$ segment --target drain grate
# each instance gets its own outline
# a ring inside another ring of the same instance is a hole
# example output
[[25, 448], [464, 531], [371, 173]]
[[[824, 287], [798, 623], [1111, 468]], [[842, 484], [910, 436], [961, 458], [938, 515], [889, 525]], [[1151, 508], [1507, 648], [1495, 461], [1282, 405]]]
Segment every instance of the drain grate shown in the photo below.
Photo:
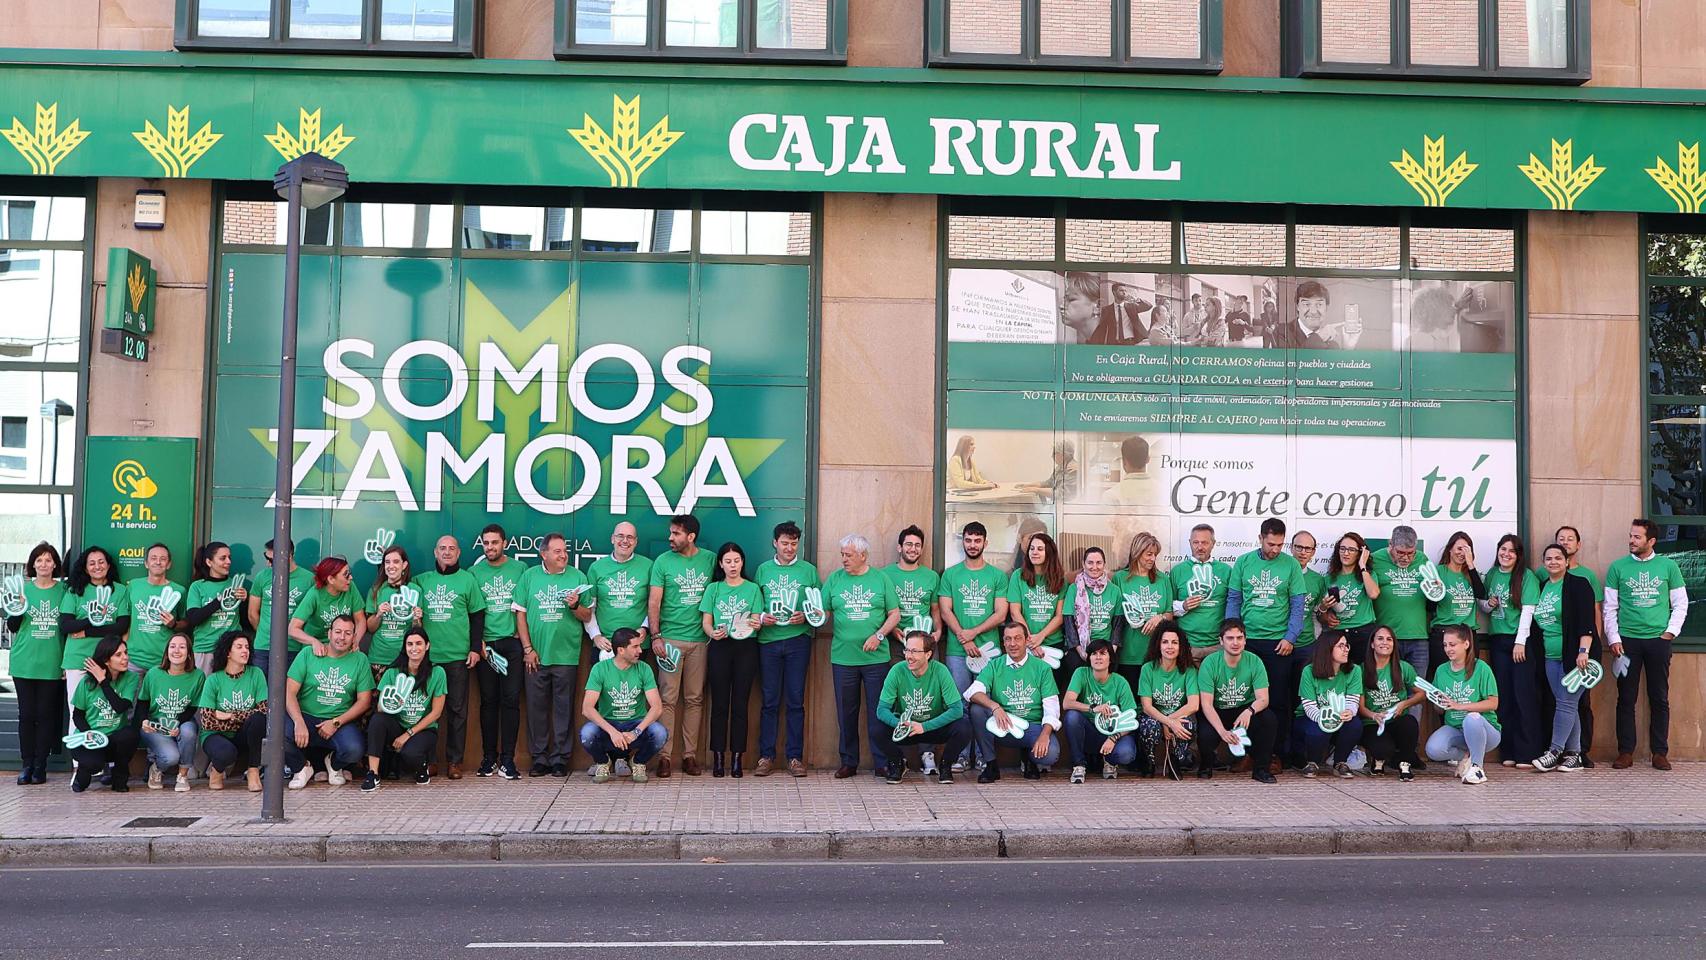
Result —
[[125, 828], [181, 828], [188, 827], [199, 821], [200, 817], [138, 817], [122, 825]]

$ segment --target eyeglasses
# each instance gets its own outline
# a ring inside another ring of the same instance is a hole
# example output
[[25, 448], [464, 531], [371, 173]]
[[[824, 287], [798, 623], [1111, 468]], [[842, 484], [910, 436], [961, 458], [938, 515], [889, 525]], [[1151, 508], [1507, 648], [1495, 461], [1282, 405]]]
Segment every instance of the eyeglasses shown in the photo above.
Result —
[[1353, 544], [1343, 545], [1338, 547], [1338, 552], [1343, 553], [1353, 553], [1358, 552], [1359, 548]]

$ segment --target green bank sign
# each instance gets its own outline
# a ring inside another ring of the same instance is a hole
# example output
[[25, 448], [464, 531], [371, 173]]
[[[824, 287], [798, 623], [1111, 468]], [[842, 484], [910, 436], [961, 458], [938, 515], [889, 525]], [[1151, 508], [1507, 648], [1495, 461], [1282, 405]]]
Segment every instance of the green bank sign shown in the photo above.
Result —
[[14, 55], [0, 99], [0, 173], [267, 180], [280, 162], [310, 149], [345, 162], [356, 181], [379, 182], [868, 192], [1459, 207], [1700, 212], [1706, 189], [1699, 158], [1701, 104], [1640, 91], [1388, 84], [905, 70], [627, 66], [616, 76], [603, 67], [486, 61], [464, 64], [298, 59], [253, 68], [251, 58], [152, 54], [99, 63], [46, 64]]

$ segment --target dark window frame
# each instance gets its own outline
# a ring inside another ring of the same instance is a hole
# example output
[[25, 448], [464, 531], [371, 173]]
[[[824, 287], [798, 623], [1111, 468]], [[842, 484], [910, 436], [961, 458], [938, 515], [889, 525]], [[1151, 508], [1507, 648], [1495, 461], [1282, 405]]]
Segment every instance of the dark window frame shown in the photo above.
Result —
[[1321, 0], [1282, 0], [1282, 72], [1284, 76], [1309, 77], [1480, 80], [1536, 83], [1583, 84], [1591, 78], [1591, 44], [1590, 3], [1586, 0], [1566, 0], [1567, 64], [1562, 69], [1499, 65], [1498, 0], [1479, 0], [1479, 64], [1473, 67], [1415, 64], [1410, 61], [1410, 0], [1388, 0], [1390, 17], [1388, 61], [1380, 64], [1363, 64], [1322, 61]]
[[555, 57], [562, 60], [737, 62], [778, 62], [835, 65], [845, 65], [847, 57], [847, 0], [826, 0], [826, 45], [824, 49], [801, 50], [759, 47], [757, 43], [757, 0], [739, 0], [737, 9], [739, 41], [733, 48], [672, 46], [665, 43], [665, 13], [668, 0], [647, 0], [647, 41], [642, 45], [579, 43], [575, 36], [575, 7], [579, 0], [555, 0]]
[[1041, 54], [1041, 0], [1021, 0], [1020, 52], [1016, 54], [958, 53], [951, 51], [950, 8], [954, 0], [928, 0], [926, 5], [927, 65], [933, 66], [1020, 67], [1051, 69], [1216, 74], [1223, 70], [1223, 0], [1199, 0], [1199, 56], [1195, 58], [1134, 57], [1130, 53], [1129, 33], [1130, 9], [1134, 0], [1107, 0], [1110, 6], [1111, 52], [1109, 57]]
[[355, 53], [416, 56], [479, 57], [483, 18], [483, 0], [451, 0], [455, 5], [453, 37], [449, 42], [384, 40], [380, 38], [380, 16], [383, 0], [363, 0], [363, 37], [357, 40], [292, 39], [289, 35], [290, 0], [270, 0], [269, 36], [264, 38], [202, 36], [198, 31], [200, 0], [175, 0], [176, 20], [174, 46], [187, 50], [304, 53]]

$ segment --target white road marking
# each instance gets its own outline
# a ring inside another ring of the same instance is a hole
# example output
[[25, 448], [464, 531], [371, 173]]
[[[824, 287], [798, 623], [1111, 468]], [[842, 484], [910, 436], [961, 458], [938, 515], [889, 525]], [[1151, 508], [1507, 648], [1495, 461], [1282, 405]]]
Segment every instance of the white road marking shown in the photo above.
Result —
[[722, 948], [779, 946], [797, 947], [937, 946], [945, 943], [940, 939], [856, 939], [852, 940], [722, 940], [624, 941], [504, 942], [470, 943], [465, 946], [469, 949], [522, 949], [533, 948], [556, 949], [608, 949], [669, 948]]

